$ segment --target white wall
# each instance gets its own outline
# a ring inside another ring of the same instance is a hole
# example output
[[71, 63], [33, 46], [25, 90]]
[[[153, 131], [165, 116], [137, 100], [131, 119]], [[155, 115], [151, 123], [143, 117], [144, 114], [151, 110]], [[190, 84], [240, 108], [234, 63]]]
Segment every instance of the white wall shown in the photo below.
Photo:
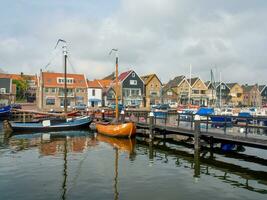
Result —
[[[102, 104], [102, 90], [101, 88], [88, 88], [88, 105], [89, 107], [93, 106], [90, 104], [92, 104], [90, 100], [91, 99], [100, 99], [101, 101], [97, 102], [95, 102], [95, 106], [98, 107], [96, 106], [101, 106]], [[95, 96], [93, 96], [93, 92], [91, 91], [95, 90]]]

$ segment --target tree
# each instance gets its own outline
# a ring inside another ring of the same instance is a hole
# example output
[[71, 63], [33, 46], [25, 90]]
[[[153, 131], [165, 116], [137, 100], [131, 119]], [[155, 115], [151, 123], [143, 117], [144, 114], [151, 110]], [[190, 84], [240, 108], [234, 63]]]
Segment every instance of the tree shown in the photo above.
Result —
[[26, 79], [23, 79], [19, 80], [13, 80], [13, 84], [16, 84], [16, 96], [17, 100], [25, 100], [26, 96], [26, 94], [28, 87], [28, 83]]

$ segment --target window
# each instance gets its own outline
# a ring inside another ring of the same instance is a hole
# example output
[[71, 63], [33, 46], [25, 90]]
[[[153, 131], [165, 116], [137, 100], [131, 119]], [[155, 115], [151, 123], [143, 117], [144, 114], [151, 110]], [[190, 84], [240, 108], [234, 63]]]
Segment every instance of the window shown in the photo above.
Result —
[[135, 77], [135, 73], [133, 71], [132, 76], [133, 77]]
[[131, 94], [132, 96], [136, 96], [140, 95], [140, 91], [139, 93], [140, 89], [131, 89]]
[[173, 95], [172, 91], [167, 91], [167, 95], [171, 96], [172, 95]]
[[55, 93], [56, 92], [56, 88], [51, 88], [51, 93]]
[[92, 92], [92, 96], [95, 96], [95, 89], [93, 89]]
[[221, 85], [221, 89], [225, 89], [225, 85]]
[[55, 99], [53, 98], [47, 98], [46, 101], [46, 105], [55, 105]]
[[45, 93], [48, 93], [49, 92], [49, 88], [45, 88]]
[[[64, 107], [64, 99], [61, 99], [60, 102], [60, 106]], [[67, 106], [70, 106], [70, 99], [67, 99]]]
[[130, 85], [137, 85], [137, 80], [130, 80]]
[[0, 91], [1, 94], [5, 94], [6, 92], [6, 88], [1, 88]]
[[[72, 78], [67, 78], [67, 84], [71, 84], [74, 83], [74, 79]], [[65, 81], [64, 82], [65, 79], [61, 77], [59, 78], [57, 78], [57, 82], [60, 83], [64, 83]]]

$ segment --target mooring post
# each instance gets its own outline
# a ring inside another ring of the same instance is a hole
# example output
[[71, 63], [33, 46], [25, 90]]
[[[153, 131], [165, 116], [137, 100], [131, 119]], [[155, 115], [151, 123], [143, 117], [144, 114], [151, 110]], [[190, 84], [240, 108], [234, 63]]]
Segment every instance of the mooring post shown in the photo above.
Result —
[[180, 121], [180, 114], [178, 110], [177, 112], [178, 116], [177, 121], [177, 127], [179, 127]]
[[201, 133], [200, 126], [200, 117], [199, 115], [195, 115], [194, 119], [194, 123], [195, 127], [194, 128], [194, 142], [195, 140], [194, 144], [194, 148], [195, 150], [199, 150], [200, 148], [200, 131]]
[[209, 139], [210, 145], [210, 157], [213, 158], [214, 144], [213, 138], [212, 135]]
[[209, 119], [209, 116], [207, 114], [206, 121], [206, 132], [208, 132]]
[[101, 110], [102, 116], [102, 120], [105, 120], [105, 110], [103, 109]]
[[149, 114], [149, 137], [152, 141], [154, 136], [153, 132], [154, 130], [153, 131], [154, 119], [154, 114], [155, 113], [151, 112]]
[[23, 123], [27, 122], [26, 121], [26, 115], [24, 111], [23, 116]]
[[121, 114], [121, 120], [123, 124], [125, 121], [125, 113], [123, 109], [120, 114]]
[[196, 151], [195, 149], [194, 156], [194, 178], [195, 182], [198, 182], [198, 180], [200, 176], [200, 153], [198, 149]]

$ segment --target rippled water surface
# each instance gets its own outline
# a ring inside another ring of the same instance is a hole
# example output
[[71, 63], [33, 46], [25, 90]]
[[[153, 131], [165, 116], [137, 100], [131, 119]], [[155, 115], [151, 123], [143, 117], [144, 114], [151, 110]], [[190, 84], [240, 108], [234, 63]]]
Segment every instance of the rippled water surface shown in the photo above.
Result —
[[18, 135], [7, 139], [0, 132], [0, 199], [121, 199], [222, 199], [267, 199], [267, 182], [266, 151], [247, 147], [240, 158], [237, 153], [226, 155], [219, 152], [215, 153], [211, 156], [210, 152], [201, 152], [195, 155], [193, 149], [180, 145], [157, 143], [153, 145], [143, 141], [113, 139], [85, 131], [74, 131], [70, 132], [46, 134]]

